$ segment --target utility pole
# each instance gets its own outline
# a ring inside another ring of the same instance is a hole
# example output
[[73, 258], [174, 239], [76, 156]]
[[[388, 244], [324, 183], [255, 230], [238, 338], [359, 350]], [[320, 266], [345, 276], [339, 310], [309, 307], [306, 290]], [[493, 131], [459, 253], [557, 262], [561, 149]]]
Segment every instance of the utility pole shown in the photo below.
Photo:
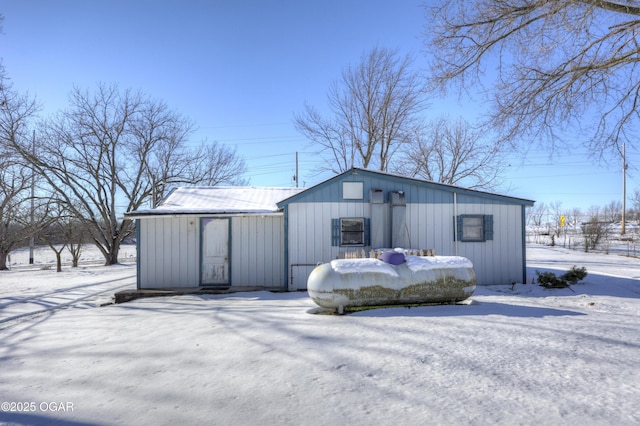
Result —
[[[34, 264], [34, 212], [35, 206], [34, 202], [35, 172], [33, 168], [32, 168], [30, 200], [31, 204], [30, 217], [30, 230], [31, 234], [29, 248], [29, 263], [30, 265]], [[35, 158], [35, 130], [33, 130], [32, 141], [32, 154]]]
[[622, 165], [623, 183], [622, 206], [621, 229], [621, 235], [625, 235], [626, 229], [625, 219], [626, 217], [626, 171], [627, 167], [626, 160], [626, 150], [624, 142], [622, 148]]
[[296, 169], [295, 174], [296, 188], [298, 188], [299, 175], [298, 174], [298, 152], [296, 152]]

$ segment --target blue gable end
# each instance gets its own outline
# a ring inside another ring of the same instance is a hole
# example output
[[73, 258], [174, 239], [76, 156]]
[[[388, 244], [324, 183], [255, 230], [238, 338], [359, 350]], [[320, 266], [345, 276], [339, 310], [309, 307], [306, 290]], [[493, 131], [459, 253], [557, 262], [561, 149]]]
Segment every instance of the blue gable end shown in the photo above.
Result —
[[[371, 190], [381, 190], [385, 195], [394, 190], [404, 192], [405, 203], [451, 203], [455, 192], [459, 202], [474, 203], [509, 204], [514, 205], [532, 206], [534, 201], [480, 191], [418, 179], [400, 176], [387, 173], [357, 168], [352, 169], [318, 184], [282, 201], [276, 205], [281, 208], [291, 203], [298, 202], [312, 203], [317, 202], [358, 202], [371, 203]], [[345, 182], [362, 182], [362, 199], [346, 198], [343, 193]], [[386, 198], [383, 202], [389, 202]]]

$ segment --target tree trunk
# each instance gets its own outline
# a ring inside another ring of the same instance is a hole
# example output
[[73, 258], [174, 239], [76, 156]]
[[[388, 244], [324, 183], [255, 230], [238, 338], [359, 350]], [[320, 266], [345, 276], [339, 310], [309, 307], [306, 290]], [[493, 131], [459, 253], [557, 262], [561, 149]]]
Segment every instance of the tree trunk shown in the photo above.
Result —
[[56, 272], [62, 272], [61, 261], [61, 254], [66, 245], [64, 245], [58, 250], [56, 249], [54, 245], [51, 241], [47, 240], [47, 242], [49, 246], [54, 252], [56, 256], [56, 266], [57, 264]]
[[110, 248], [109, 252], [106, 254], [105, 259], [105, 266], [115, 265], [119, 263], [118, 259], [119, 249], [119, 244], [114, 243]]
[[68, 247], [69, 252], [71, 253], [72, 259], [72, 267], [74, 268], [78, 267], [80, 257], [82, 250], [82, 244], [83, 243], [79, 242], [76, 244], [70, 243]]
[[0, 270], [8, 270], [7, 261], [8, 253], [2, 252], [0, 252]]

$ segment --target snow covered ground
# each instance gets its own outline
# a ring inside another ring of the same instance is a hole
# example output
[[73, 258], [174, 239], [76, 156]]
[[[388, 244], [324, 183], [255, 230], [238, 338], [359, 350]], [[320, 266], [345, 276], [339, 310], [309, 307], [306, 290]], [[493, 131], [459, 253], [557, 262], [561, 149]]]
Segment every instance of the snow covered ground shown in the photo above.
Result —
[[490, 424], [515, 425], [631, 425], [640, 424], [640, 259], [619, 256], [576, 252], [557, 247], [528, 246], [528, 282], [538, 269], [562, 273], [574, 265], [587, 267], [588, 277], [570, 289], [548, 290], [531, 284], [479, 287], [470, 304], [380, 309], [340, 316], [311, 314], [317, 309], [306, 293], [271, 293], [265, 292], [141, 299], [124, 304], [100, 307], [108, 287], [135, 286], [135, 268], [132, 263], [109, 267], [98, 266], [64, 267], [63, 273], [20, 266], [16, 260], [12, 271], [0, 272], [0, 424], [110, 425], [125, 424], [304, 425], [346, 424], [359, 425]]

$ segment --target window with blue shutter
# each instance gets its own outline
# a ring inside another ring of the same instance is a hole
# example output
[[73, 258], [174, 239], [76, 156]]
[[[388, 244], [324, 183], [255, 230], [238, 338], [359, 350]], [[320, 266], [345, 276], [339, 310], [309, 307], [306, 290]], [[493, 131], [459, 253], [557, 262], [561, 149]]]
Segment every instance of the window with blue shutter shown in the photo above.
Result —
[[331, 229], [332, 246], [366, 246], [370, 245], [370, 218], [341, 218], [339, 219], [332, 219], [332, 231]]
[[456, 222], [456, 231], [453, 239], [462, 242], [484, 242], [489, 240], [493, 240], [493, 215], [460, 215], [454, 218]]

